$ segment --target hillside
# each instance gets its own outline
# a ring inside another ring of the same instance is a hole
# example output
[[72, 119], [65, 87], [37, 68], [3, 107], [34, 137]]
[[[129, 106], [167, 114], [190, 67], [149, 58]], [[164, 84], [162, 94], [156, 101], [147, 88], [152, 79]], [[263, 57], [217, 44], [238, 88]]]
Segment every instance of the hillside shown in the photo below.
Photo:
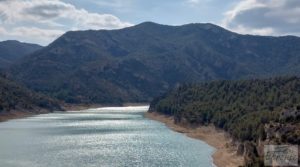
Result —
[[5, 68], [9, 66], [13, 63], [15, 62], [26, 55], [30, 54], [42, 48], [43, 47], [35, 44], [23, 43], [22, 43], [18, 41], [10, 40], [6, 41], [4, 41], [0, 42], [0, 68]]
[[61, 110], [60, 106], [58, 102], [42, 95], [35, 93], [12, 81], [7, 79], [4, 75], [0, 74], [0, 121], [6, 117], [16, 112], [21, 113], [41, 113], [48, 112], [56, 110]]
[[70, 103], [100, 103], [119, 104], [125, 102], [142, 102], [149, 101], [154, 97], [173, 87], [179, 83], [205, 81], [217, 79], [234, 79], [291, 74], [300, 74], [300, 38], [291, 36], [279, 37], [272, 37], [241, 35], [231, 32], [212, 24], [191, 24], [180, 26], [168, 26], [147, 22], [135, 26], [119, 30], [79, 31], [68, 32], [46, 47], [25, 58], [11, 69], [10, 77], [22, 83], [32, 89], [41, 92]]
[[256, 163], [258, 158], [262, 156], [261, 149], [259, 143], [266, 142], [266, 144], [278, 144], [283, 143], [296, 144], [300, 144], [300, 78], [294, 77], [277, 78], [260, 80], [219, 81], [205, 82], [198, 84], [191, 84], [180, 86], [164, 95], [153, 100], [149, 110], [151, 112], [157, 112], [173, 116], [175, 123], [180, 124], [184, 123], [193, 126], [213, 124], [217, 127], [223, 129], [231, 134], [232, 138], [244, 144], [240, 145], [246, 148], [240, 149], [246, 151], [247, 158], [252, 159], [247, 161], [249, 163]]

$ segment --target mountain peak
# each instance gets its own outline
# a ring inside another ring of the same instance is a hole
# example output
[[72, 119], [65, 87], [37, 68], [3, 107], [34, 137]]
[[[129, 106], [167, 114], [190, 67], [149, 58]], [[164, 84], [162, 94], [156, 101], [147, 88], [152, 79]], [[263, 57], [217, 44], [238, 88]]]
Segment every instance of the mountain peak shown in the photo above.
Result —
[[32, 43], [23, 42], [16, 40], [6, 40], [4, 41], [0, 41], [0, 44], [13, 45], [29, 45], [37, 47], [43, 47], [41, 45]]
[[22, 43], [20, 41], [14, 40], [4, 40], [6, 41], [1, 41], [0, 43]]
[[11, 69], [12, 76], [26, 86], [67, 102], [115, 103], [140, 101], [144, 102], [178, 84], [178, 83], [195, 82], [220, 79], [238, 79], [256, 76], [270, 76], [274, 74], [297, 74], [300, 70], [297, 65], [300, 45], [300, 37], [292, 40], [284, 38], [269, 38], [252, 36], [238, 35], [211, 23], [198, 23], [175, 26], [163, 25], [151, 22], [145, 22], [135, 26], [119, 30], [76, 31], [67, 33], [47, 47], [23, 59]]
[[35, 44], [24, 43], [16, 40], [8, 40], [6, 41], [1, 41], [0, 44], [0, 68], [4, 68], [8, 66], [12, 63], [23, 57], [28, 54], [30, 54], [42, 48], [43, 47]]
[[143, 22], [137, 25], [160, 25], [160, 24], [153, 22], [149, 21], [145, 21], [147, 22]]
[[153, 22], [144, 22], [139, 24], [138, 24], [132, 27], [132, 28], [151, 29], [158, 29], [175, 28], [181, 28], [195, 30], [203, 30], [210, 31], [216, 33], [220, 33], [224, 32], [226, 33], [231, 31], [225, 29], [225, 28], [219, 26], [211, 23], [193, 23], [181, 25], [165, 25]]
[[144, 28], [147, 27], [159, 27], [157, 28], [166, 26], [170, 27], [168, 25], [164, 25], [157, 23], [149, 21], [145, 22], [138, 24], [132, 27]]

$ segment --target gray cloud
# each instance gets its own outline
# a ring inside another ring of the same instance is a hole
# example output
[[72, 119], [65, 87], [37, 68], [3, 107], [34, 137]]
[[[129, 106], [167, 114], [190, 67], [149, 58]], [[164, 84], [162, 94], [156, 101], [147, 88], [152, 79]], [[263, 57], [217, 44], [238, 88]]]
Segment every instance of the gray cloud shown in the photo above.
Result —
[[226, 13], [226, 18], [222, 21], [225, 27], [238, 32], [243, 33], [251, 33], [263, 35], [285, 35], [289, 34], [294, 35], [300, 35], [300, 0], [245, 0], [236, 5], [234, 8]]
[[109, 14], [102, 14], [90, 12], [84, 9], [77, 9], [74, 5], [58, 0], [27, 0], [25, 1], [15, 0], [0, 1], [0, 36], [8, 38], [23, 40], [30, 42], [34, 42], [46, 45], [65, 32], [71, 30], [101, 29], [117, 29], [133, 25], [122, 21], [116, 16]]
[[[2, 22], [6, 21], [8, 17], [4, 12], [0, 11], [0, 21]], [[0, 2], [1, 2], [1, 1], [0, 0]]]
[[59, 15], [62, 11], [67, 9], [67, 7], [63, 5], [53, 4], [40, 4], [42, 5], [38, 5], [28, 8], [27, 8], [22, 12], [25, 14], [27, 14], [37, 16], [43, 18], [43, 19], [52, 18], [58, 17]]

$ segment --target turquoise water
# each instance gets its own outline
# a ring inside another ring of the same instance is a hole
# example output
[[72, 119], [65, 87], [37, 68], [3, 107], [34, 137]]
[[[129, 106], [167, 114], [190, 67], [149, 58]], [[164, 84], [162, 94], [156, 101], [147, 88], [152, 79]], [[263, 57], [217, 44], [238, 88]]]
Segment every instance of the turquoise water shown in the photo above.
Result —
[[123, 107], [119, 108], [103, 108], [86, 110], [75, 112], [55, 113], [40, 115], [23, 119], [18, 119], [0, 123], [0, 166], [7, 167], [63, 167], [84, 166], [97, 167], [101, 166], [106, 167], [129, 167], [134, 166], [149, 167], [164, 166], [175, 167], [179, 166], [186, 167], [208, 167], [212, 166], [212, 161], [211, 156], [214, 150], [213, 148], [201, 141], [189, 138], [182, 134], [170, 130], [164, 124], [144, 118], [143, 114], [147, 111], [148, 107]]

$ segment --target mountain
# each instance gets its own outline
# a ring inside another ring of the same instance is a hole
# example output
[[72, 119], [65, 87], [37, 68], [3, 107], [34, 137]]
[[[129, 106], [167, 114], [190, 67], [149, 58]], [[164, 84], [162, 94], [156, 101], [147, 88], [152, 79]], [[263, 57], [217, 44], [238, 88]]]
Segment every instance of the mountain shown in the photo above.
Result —
[[300, 38], [292, 36], [277, 37], [242, 35], [234, 33], [213, 24], [190, 24], [179, 26], [162, 25], [150, 22], [146, 22], [135, 26], [118, 30], [104, 30], [72, 31], [64, 34], [48, 46], [24, 58], [10, 69], [10, 76], [32, 89], [71, 103], [105, 103], [142, 102], [149, 101], [154, 97], [180, 83], [204, 81], [219, 79], [231, 79], [261, 77], [265, 77], [277, 75], [297, 75], [300, 71]]
[[43, 47], [35, 44], [23, 43], [13, 40], [7, 40], [9, 41], [4, 41], [0, 42], [0, 68], [4, 68], [7, 67], [18, 60], [26, 55], [30, 54], [42, 48]]
[[34, 113], [48, 112], [51, 111], [57, 110], [61, 110], [60, 106], [58, 102], [47, 97], [43, 95], [33, 92], [22, 86], [8, 79], [5, 75], [1, 74], [0, 75], [0, 120], [3, 119], [3, 114], [8, 115], [15, 112]]
[[175, 124], [184, 125], [192, 125], [192, 127], [196, 127], [200, 125], [204, 125], [213, 124], [217, 127], [227, 131], [232, 137], [234, 141], [238, 141], [242, 144], [240, 146], [244, 152], [240, 155], [246, 155], [248, 166], [261, 166], [256, 164], [259, 159], [263, 158], [262, 150], [264, 145], [275, 144], [294, 144], [296, 145], [300, 143], [300, 78], [296, 77], [280, 77], [269, 79], [260, 79], [229, 81], [217, 81], [205, 82], [197, 84], [188, 84], [180, 86], [160, 97], [156, 98], [151, 102], [150, 109], [151, 112], [157, 112], [174, 117]]

